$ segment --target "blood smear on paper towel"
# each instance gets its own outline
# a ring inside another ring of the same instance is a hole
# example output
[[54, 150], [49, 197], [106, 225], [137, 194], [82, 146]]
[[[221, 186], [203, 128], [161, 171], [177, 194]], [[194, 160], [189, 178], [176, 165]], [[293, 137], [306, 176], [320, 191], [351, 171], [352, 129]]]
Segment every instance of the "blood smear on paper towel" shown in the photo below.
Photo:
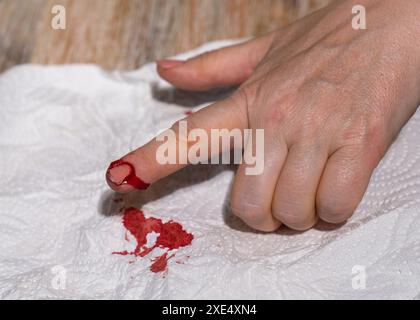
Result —
[[[179, 223], [171, 220], [165, 223], [163, 223], [161, 219], [151, 217], [147, 219], [141, 210], [132, 207], [124, 210], [123, 219], [123, 224], [128, 231], [136, 238], [137, 245], [133, 252], [126, 251], [118, 252], [113, 252], [113, 254], [126, 255], [133, 255], [139, 257], [143, 257], [150, 253], [153, 249], [157, 248], [168, 249], [168, 251], [176, 249], [190, 245], [193, 239], [193, 235], [184, 230], [182, 225]], [[150, 269], [153, 272], [161, 272], [167, 269], [168, 260], [174, 256], [175, 254], [169, 256], [167, 251], [166, 253], [154, 259], [154, 261]], [[147, 235], [152, 232], [154, 232], [159, 234], [154, 245], [151, 247], [147, 247]]]

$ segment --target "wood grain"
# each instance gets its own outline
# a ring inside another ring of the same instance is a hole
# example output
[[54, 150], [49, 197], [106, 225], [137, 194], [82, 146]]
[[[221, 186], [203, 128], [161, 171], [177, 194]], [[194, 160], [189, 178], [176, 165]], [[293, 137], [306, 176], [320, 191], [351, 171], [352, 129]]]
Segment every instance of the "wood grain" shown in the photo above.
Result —
[[[14, 65], [24, 63], [58, 64], [67, 63], [96, 63], [107, 69], [134, 69], [146, 62], [176, 54], [185, 51], [212, 40], [260, 35], [285, 25], [315, 9], [327, 4], [330, 0], [0, 0], [0, 72]], [[54, 30], [51, 26], [51, 7], [61, 3], [66, 9], [67, 30]]]

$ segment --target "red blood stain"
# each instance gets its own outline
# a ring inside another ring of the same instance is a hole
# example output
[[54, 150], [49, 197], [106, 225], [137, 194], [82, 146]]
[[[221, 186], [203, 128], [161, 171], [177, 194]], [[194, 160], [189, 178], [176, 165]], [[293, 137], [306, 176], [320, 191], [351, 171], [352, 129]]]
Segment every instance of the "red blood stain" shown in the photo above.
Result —
[[168, 253], [164, 253], [164, 254], [160, 256], [153, 259], [153, 263], [150, 268], [151, 271], [156, 273], [165, 271], [167, 268], [167, 264], [169, 259], [175, 256], [175, 254], [172, 254], [172, 255], [168, 257]]
[[185, 110], [184, 115], [189, 116], [193, 114], [195, 112], [190, 111], [186, 111]]
[[[123, 224], [128, 231], [136, 238], [137, 244], [135, 250], [131, 252], [127, 251], [117, 252], [113, 252], [113, 254], [126, 255], [132, 255], [142, 257], [150, 253], [153, 249], [157, 248], [168, 249], [168, 251], [180, 248], [191, 244], [193, 239], [193, 235], [184, 230], [181, 224], [171, 220], [165, 223], [163, 223], [161, 219], [151, 217], [149, 218], [145, 217], [143, 212], [135, 208], [128, 208], [124, 210]], [[166, 270], [167, 262], [174, 254], [168, 257], [166, 252], [165, 254], [155, 259], [150, 269], [153, 272], [158, 272]], [[151, 247], [147, 247], [147, 235], [152, 232], [154, 232], [159, 234], [154, 245]]]
[[123, 180], [120, 184], [113, 182], [115, 185], [119, 186], [124, 184], [128, 184], [132, 186], [137, 189], [143, 190], [148, 188], [151, 184], [146, 183], [136, 176], [135, 170], [134, 166], [130, 163], [122, 160], [121, 159], [115, 161], [111, 163], [107, 171], [107, 175], [109, 175], [109, 171], [114, 168], [120, 166], [125, 165], [129, 167], [130, 169], [129, 173]]

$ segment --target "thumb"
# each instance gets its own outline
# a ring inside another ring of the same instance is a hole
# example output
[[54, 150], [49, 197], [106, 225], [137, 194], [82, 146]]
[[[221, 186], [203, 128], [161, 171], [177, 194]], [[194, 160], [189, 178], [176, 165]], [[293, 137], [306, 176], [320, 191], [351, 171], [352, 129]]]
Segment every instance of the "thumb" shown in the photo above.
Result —
[[162, 60], [157, 62], [157, 69], [160, 76], [177, 87], [182, 89], [194, 91], [203, 91], [218, 87], [238, 85], [245, 81], [248, 78], [267, 52], [272, 42], [274, 31], [264, 36], [239, 44], [204, 53], [198, 56], [185, 61], [173, 60]]

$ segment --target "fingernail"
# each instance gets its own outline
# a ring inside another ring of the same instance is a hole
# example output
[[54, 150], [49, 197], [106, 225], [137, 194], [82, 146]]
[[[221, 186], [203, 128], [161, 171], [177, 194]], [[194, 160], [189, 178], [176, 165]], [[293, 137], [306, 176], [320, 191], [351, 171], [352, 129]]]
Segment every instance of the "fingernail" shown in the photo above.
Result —
[[161, 60], [157, 61], [158, 65], [163, 68], [166, 69], [170, 69], [184, 64], [185, 62], [186, 61], [179, 60], [163, 59], [165, 60]]
[[140, 190], [144, 190], [148, 188], [150, 184], [145, 182], [138, 177], [136, 175], [134, 167], [131, 163], [126, 162], [120, 159], [115, 161], [111, 163], [107, 171], [106, 176], [107, 180], [112, 184], [116, 186], [120, 186], [124, 184], [127, 184], [135, 188]]

